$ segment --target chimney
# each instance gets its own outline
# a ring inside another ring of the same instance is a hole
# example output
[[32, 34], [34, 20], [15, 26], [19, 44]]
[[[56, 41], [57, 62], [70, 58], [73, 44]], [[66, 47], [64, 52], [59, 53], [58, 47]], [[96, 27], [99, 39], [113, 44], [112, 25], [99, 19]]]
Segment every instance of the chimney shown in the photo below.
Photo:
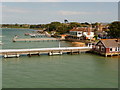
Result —
[[88, 28], [88, 35], [90, 35], [91, 29], [90, 25]]

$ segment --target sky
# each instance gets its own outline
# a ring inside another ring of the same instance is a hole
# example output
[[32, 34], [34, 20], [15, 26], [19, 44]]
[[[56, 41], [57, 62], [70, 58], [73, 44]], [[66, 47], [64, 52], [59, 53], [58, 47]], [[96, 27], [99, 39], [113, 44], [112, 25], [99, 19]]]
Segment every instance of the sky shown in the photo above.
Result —
[[[4, 1], [0, 7], [2, 7], [2, 23], [10, 23], [15, 24], [13, 23], [28, 24], [44, 24], [56, 21], [60, 22], [64, 22], [65, 18], [66, 19], [70, 22], [87, 22], [91, 23], [98, 22], [102, 22], [107, 23], [112, 22], [118, 20], [118, 3], [116, 2], [10, 2]], [[59, 1], [61, 0], [57, 0]]]
[[119, 0], [0, 0], [3, 2], [119, 2]]

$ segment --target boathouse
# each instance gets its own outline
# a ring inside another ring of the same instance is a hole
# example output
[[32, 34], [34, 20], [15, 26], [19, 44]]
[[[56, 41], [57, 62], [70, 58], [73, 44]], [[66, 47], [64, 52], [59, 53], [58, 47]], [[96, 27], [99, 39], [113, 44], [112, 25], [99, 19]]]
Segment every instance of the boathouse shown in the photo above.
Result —
[[94, 51], [92, 52], [95, 52], [99, 54], [107, 56], [120, 55], [120, 39], [102, 39], [95, 45], [94, 45], [92, 50]]

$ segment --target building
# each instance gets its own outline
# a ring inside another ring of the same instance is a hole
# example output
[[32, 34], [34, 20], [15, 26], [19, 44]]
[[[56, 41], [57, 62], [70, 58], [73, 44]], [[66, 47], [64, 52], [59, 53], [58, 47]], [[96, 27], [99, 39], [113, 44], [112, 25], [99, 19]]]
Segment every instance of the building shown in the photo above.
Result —
[[89, 40], [93, 39], [94, 35], [94, 32], [92, 32], [92, 27], [88, 27], [86, 31], [83, 32], [83, 37], [84, 35], [85, 39], [89, 39]]
[[70, 36], [72, 36], [74, 38], [81, 38], [79, 37], [83, 36], [83, 32], [86, 31], [87, 27], [78, 27], [76, 28], [75, 26], [74, 28], [70, 30]]
[[61, 34], [63, 35], [59, 35], [58, 38], [62, 39], [60, 40], [65, 40], [65, 37], [68, 35], [64, 34]]
[[70, 37], [76, 39], [92, 39], [94, 36], [94, 32], [92, 32], [92, 28], [90, 27], [79, 27], [75, 28], [74, 27], [71, 31], [70, 29]]
[[97, 53], [102, 55], [109, 56], [110, 55], [111, 56], [116, 55], [120, 55], [120, 39], [101, 39], [97, 44], [93, 46], [93, 51]]

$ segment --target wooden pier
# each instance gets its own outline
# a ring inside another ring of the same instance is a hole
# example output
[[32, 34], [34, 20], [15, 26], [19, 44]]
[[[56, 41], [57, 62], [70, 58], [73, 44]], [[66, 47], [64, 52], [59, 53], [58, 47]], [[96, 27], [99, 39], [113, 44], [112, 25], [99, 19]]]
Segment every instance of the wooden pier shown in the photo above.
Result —
[[30, 56], [35, 55], [40, 55], [45, 53], [49, 55], [61, 55], [65, 53], [72, 54], [78, 53], [78, 54], [82, 52], [86, 52], [91, 50], [93, 48], [91, 47], [59, 47], [57, 48], [44, 48], [30, 49], [10, 49], [0, 50], [0, 55], [1, 55], [6, 58], [9, 57], [18, 57], [22, 55], [26, 55]]
[[62, 39], [56, 38], [29, 38], [21, 39], [15, 38], [14, 37], [13, 42], [22, 41], [26, 42], [29, 41], [27, 42], [33, 41], [31, 42], [36, 41], [58, 41]]

